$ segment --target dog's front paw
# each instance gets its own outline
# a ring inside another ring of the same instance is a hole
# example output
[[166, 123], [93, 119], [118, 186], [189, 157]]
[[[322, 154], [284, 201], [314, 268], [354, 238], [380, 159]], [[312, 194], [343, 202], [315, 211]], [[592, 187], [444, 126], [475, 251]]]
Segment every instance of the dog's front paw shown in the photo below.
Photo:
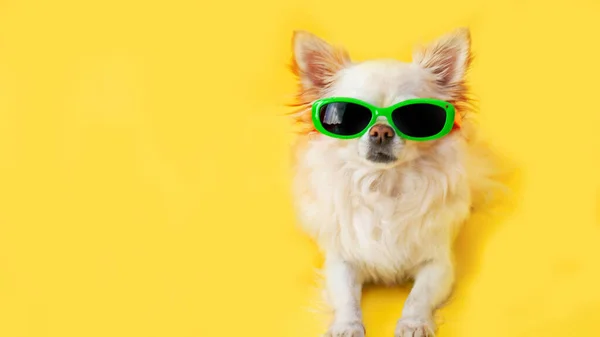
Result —
[[403, 318], [398, 321], [395, 332], [395, 337], [434, 337], [434, 325], [428, 320], [407, 318]]
[[329, 330], [324, 337], [365, 337], [365, 329], [362, 323], [358, 321], [354, 322], [336, 323], [332, 324]]

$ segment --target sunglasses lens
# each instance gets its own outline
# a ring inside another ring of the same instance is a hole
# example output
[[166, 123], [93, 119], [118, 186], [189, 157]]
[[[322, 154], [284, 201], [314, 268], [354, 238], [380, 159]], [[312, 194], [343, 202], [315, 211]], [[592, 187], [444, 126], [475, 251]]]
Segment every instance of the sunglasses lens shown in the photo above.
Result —
[[324, 129], [333, 134], [344, 136], [350, 136], [357, 135], [367, 127], [372, 117], [371, 111], [367, 108], [358, 104], [341, 102], [334, 102], [322, 106], [319, 111], [320, 121]]
[[400, 107], [393, 111], [392, 116], [392, 120], [399, 131], [406, 135], [412, 137], [423, 138], [436, 135], [442, 131], [446, 122], [447, 115], [446, 111], [443, 107], [431, 104], [423, 103], [417, 103]]

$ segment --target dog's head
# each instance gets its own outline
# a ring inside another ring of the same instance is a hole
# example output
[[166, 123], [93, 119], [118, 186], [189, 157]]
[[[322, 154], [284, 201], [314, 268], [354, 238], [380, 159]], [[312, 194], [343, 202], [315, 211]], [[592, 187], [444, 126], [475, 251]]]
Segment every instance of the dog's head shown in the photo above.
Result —
[[[457, 109], [457, 114], [463, 114], [468, 102], [464, 78], [471, 60], [469, 31], [463, 28], [443, 36], [436, 41], [414, 52], [412, 62], [408, 63], [392, 60], [376, 60], [361, 62], [353, 62], [345, 50], [333, 46], [312, 34], [304, 31], [296, 31], [293, 38], [293, 53], [292, 70], [299, 80], [298, 104], [300, 108], [294, 115], [297, 121], [306, 126], [305, 133], [311, 133], [315, 131], [312, 124], [310, 108], [315, 100], [327, 97], [347, 97], [359, 99], [376, 106], [386, 107], [410, 98], [434, 98], [451, 102]], [[332, 138], [322, 135], [317, 136], [317, 141], [336, 153], [329, 154], [340, 156], [346, 161], [358, 160], [374, 166], [392, 166], [417, 158], [433, 147], [440, 143], [443, 139], [421, 142], [410, 141], [399, 137], [390, 126], [385, 118], [380, 118], [364, 135], [356, 139], [344, 140]]]

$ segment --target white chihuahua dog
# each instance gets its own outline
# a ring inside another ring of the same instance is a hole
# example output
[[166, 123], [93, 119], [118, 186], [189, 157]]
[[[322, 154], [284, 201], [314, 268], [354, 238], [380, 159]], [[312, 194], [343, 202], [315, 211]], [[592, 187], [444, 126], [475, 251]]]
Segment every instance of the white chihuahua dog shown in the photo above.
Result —
[[[395, 337], [418, 337], [431, 336], [435, 333], [434, 312], [450, 295], [454, 280], [452, 244], [461, 226], [470, 215], [474, 203], [487, 193], [493, 164], [478, 152], [475, 139], [475, 126], [464, 77], [471, 60], [469, 31], [463, 27], [414, 52], [411, 64], [388, 59], [353, 63], [344, 50], [333, 46], [308, 32], [298, 31], [294, 33], [292, 70], [299, 80], [298, 110], [292, 113], [293, 118], [305, 127], [300, 133], [295, 151], [296, 156], [294, 190], [297, 211], [304, 230], [315, 240], [325, 256], [324, 272], [329, 303], [335, 315], [326, 336], [335, 337], [365, 337], [360, 306], [362, 284], [368, 283], [395, 284], [407, 280], [415, 280], [395, 330]], [[456, 107], [457, 126], [443, 138], [426, 141], [412, 141], [398, 135], [383, 117], [360, 137], [353, 139], [339, 139], [316, 132], [312, 118], [311, 107], [316, 100], [329, 97], [344, 97], [357, 99], [377, 107], [387, 107], [412, 98], [433, 98], [448, 102]]]

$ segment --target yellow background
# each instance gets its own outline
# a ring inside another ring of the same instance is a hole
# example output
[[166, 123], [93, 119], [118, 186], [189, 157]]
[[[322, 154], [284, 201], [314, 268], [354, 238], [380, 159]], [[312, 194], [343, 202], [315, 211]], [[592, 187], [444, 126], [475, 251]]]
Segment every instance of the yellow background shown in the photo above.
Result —
[[[348, 49], [356, 60], [393, 56], [408, 61], [412, 46], [462, 25], [471, 26], [476, 57], [470, 78], [482, 112], [481, 124], [488, 137], [515, 165], [513, 206], [503, 206], [494, 217], [477, 216], [467, 226], [458, 243], [459, 278], [454, 300], [440, 312], [440, 337], [600, 336], [600, 280], [599, 67], [600, 3], [596, 0], [550, 1], [347, 1], [103, 1], [45, 1], [3, 0], [0, 5], [0, 337], [121, 337], [206, 337], [229, 336], [294, 337], [319, 336], [324, 330], [326, 317], [312, 311], [319, 305], [314, 270], [322, 263], [314, 245], [296, 229], [289, 196], [288, 147], [292, 139], [287, 119], [280, 117], [296, 86], [286, 67], [290, 57], [291, 30], [304, 28]], [[369, 337], [391, 336], [407, 293], [405, 288], [368, 290], [363, 301]]]

